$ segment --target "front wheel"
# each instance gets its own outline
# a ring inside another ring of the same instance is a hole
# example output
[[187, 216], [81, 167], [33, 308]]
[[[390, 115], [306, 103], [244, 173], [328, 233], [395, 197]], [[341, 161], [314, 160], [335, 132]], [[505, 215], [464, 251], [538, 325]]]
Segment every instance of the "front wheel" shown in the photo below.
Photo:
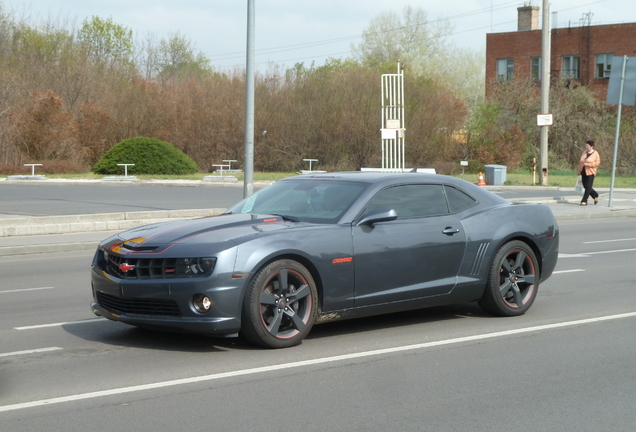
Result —
[[284, 259], [270, 263], [260, 270], [249, 284], [244, 301], [242, 315], [242, 328], [241, 333], [250, 341], [255, 344], [271, 348], [284, 348], [300, 344], [314, 324], [318, 300], [316, 285], [309, 271], [297, 261]]
[[516, 316], [524, 314], [530, 307], [535, 300], [539, 286], [539, 268], [537, 259], [533, 251], [526, 243], [519, 241], [511, 241], [500, 248], [492, 263], [486, 288], [479, 304], [484, 310], [494, 315], [503, 316]]

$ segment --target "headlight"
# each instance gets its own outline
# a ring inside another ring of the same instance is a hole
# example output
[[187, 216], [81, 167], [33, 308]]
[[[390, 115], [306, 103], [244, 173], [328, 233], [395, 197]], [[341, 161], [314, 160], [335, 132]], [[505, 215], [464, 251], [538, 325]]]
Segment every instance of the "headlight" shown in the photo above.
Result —
[[182, 258], [177, 260], [177, 275], [197, 275], [201, 276], [211, 274], [215, 266], [216, 258], [210, 257], [204, 257], [200, 258]]

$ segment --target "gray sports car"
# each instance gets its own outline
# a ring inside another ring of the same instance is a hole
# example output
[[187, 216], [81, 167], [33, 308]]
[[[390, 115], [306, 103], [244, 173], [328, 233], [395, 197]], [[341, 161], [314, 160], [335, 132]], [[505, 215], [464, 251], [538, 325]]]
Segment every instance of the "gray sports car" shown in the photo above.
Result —
[[125, 231], [100, 243], [92, 264], [93, 312], [99, 316], [141, 327], [228, 336], [242, 335], [255, 344], [277, 348], [299, 345], [315, 323], [442, 305], [476, 301], [490, 314], [513, 317], [527, 312], [536, 297], [540, 282], [551, 276], [557, 262], [559, 238], [557, 224], [549, 208], [543, 204], [512, 203], [466, 181], [436, 174], [347, 172], [297, 176], [281, 180], [244, 199], [217, 217], [153, 224]]

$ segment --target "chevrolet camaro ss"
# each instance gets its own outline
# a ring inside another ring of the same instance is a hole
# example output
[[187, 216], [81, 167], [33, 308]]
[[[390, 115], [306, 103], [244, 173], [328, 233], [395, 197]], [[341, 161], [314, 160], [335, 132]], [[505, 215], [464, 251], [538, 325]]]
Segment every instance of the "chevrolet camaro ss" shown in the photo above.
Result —
[[513, 203], [462, 179], [435, 174], [350, 172], [302, 175], [283, 179], [240, 201], [221, 215], [199, 219], [159, 223], [131, 229], [100, 242], [92, 263], [92, 310], [98, 316], [145, 328], [226, 336], [241, 335], [253, 343], [275, 349], [299, 344], [316, 323], [457, 303], [476, 302], [487, 312], [501, 317], [525, 314], [535, 300], [540, 283], [551, 275], [557, 263], [559, 237], [557, 224], [551, 210], [543, 204]]

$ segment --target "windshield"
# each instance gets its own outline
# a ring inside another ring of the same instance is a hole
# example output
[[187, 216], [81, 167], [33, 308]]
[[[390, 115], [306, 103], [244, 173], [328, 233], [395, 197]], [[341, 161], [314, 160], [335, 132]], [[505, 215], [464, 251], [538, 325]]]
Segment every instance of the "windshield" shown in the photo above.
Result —
[[291, 218], [296, 218], [301, 221], [325, 223], [335, 223], [352, 204], [368, 185], [360, 183], [330, 181], [318, 179], [279, 181], [261, 190], [231, 207], [227, 212], [236, 213], [246, 213], [279, 215]]

